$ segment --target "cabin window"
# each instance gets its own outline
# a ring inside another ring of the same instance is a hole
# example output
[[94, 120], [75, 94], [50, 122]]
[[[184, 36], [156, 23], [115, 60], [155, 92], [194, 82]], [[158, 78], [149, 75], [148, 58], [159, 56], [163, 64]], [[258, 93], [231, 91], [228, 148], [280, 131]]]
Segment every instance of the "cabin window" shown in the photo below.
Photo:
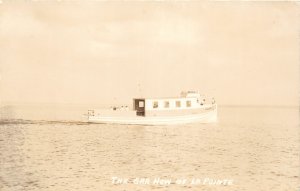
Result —
[[158, 103], [159, 102], [155, 101], [153, 103], [153, 108], [158, 108]]
[[169, 101], [165, 101], [164, 103], [164, 107], [167, 108], [169, 108]]
[[139, 107], [144, 107], [144, 101], [139, 101]]
[[176, 107], [181, 107], [181, 102], [180, 101], [176, 101]]
[[191, 102], [192, 101], [188, 100], [186, 102], [186, 107], [191, 107]]

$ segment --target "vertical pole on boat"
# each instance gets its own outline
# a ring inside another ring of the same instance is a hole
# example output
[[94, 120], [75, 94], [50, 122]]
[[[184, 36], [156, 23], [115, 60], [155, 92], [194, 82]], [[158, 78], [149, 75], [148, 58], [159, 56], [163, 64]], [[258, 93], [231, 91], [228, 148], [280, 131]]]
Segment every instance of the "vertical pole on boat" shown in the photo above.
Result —
[[139, 96], [142, 97], [141, 89], [140, 84], [139, 82], [138, 85]]

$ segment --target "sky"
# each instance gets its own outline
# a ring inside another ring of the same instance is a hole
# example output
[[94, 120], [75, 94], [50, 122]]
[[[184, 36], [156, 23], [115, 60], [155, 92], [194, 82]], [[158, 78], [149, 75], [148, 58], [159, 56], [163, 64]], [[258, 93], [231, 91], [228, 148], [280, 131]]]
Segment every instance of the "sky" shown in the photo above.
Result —
[[299, 67], [300, 55], [299, 4], [291, 2], [142, 2], [60, 1], [23, 1], [13, 2], [1, 0], [0, 8], [0, 104], [41, 104], [45, 103], [62, 104], [89, 104], [128, 103], [134, 97], [167, 97], [180, 95], [180, 91], [195, 90], [209, 97], [213, 96], [220, 105], [298, 105], [299, 97]]

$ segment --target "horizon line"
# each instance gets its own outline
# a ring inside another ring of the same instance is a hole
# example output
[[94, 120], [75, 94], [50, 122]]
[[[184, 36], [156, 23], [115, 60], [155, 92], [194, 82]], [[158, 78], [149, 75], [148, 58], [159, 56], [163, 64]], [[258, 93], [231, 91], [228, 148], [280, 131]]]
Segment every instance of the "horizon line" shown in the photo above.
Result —
[[[18, 102], [20, 103], [12, 102], [5, 102], [1, 103], [0, 101], [0, 107], [11, 106], [50, 106], [48, 105], [57, 106], [89, 106], [93, 105], [98, 106], [103, 106], [126, 105], [130, 105], [132, 104], [124, 103], [114, 103], [116, 104], [110, 103], [58, 103], [42, 102], [38, 103], [28, 102]], [[276, 105], [270, 104], [216, 104], [220, 107], [284, 107], [288, 108], [293, 107], [300, 107], [300, 103], [296, 104], [298, 105], [288, 105], [280, 104]]]

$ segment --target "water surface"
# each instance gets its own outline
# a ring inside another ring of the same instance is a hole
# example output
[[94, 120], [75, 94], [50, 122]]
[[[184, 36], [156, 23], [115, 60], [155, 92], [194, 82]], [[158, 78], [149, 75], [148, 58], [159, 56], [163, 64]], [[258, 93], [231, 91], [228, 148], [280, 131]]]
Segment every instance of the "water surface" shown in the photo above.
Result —
[[[115, 191], [160, 190], [167, 191], [186, 190], [221, 191], [264, 191], [268, 190], [277, 191], [286, 191], [299, 190], [299, 147], [298, 108], [262, 107], [220, 107], [219, 112], [219, 122], [215, 124], [193, 124], [173, 126], [150, 126], [89, 124], [76, 121], [83, 121], [82, 113], [84, 108], [69, 108], [68, 112], [60, 108], [36, 109], [7, 107], [2, 109], [2, 118], [0, 126], [0, 191], [46, 190], [61, 191], [68, 190]], [[190, 180], [194, 178], [233, 179], [233, 184], [228, 186], [218, 185], [178, 185], [174, 183], [162, 186], [157, 185], [113, 184], [110, 179], [114, 176], [132, 179], [136, 177], [169, 179], [173, 180], [183, 178]]]

